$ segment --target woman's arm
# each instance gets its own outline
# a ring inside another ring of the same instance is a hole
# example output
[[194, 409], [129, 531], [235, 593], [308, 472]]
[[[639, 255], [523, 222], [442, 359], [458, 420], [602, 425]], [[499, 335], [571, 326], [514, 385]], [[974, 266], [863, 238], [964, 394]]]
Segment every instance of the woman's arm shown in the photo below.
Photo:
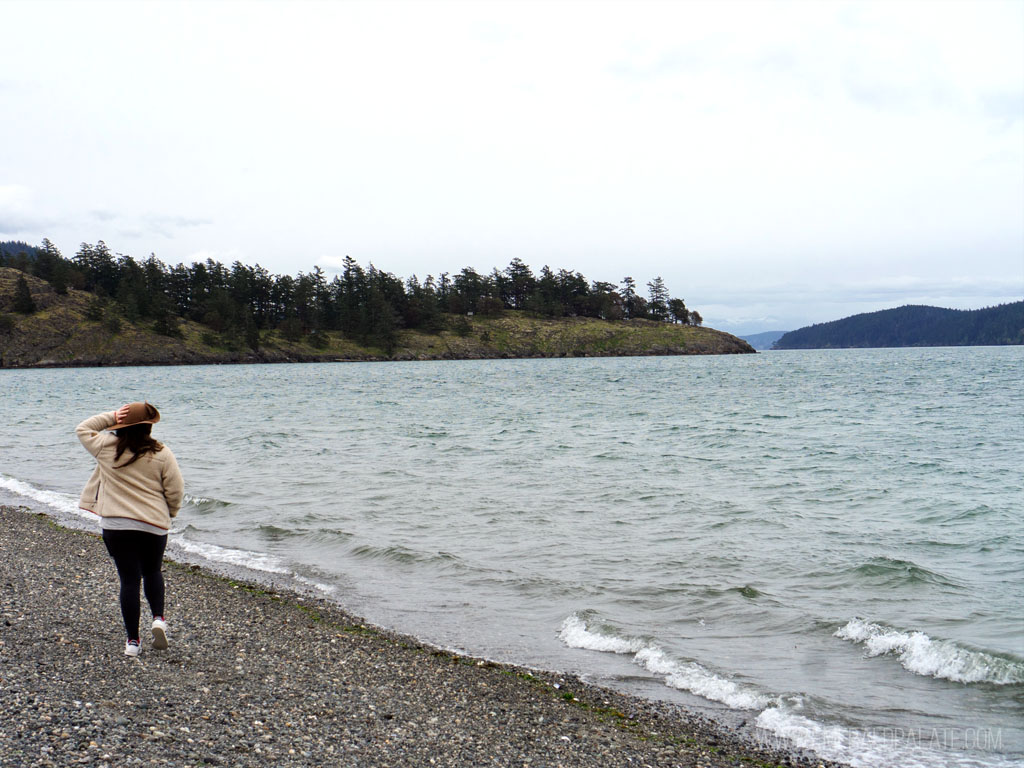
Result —
[[170, 517], [176, 517], [182, 503], [184, 487], [182, 473], [171, 450], [165, 447], [161, 453], [167, 452], [167, 456], [163, 463], [162, 479], [165, 499], [167, 504]]
[[106, 436], [101, 432], [117, 423], [117, 415], [121, 411], [112, 411], [95, 415], [81, 422], [76, 428], [76, 434], [83, 445], [93, 456], [97, 456], [106, 442]]

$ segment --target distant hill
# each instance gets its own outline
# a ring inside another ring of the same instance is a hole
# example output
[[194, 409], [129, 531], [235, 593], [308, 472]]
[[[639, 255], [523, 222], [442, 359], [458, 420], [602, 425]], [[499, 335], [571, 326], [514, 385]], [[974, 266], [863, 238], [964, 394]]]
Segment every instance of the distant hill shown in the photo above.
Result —
[[917, 305], [910, 305], [888, 310], [861, 314], [830, 322], [817, 324], [786, 333], [773, 345], [775, 349], [858, 348], [924, 346], [979, 346], [1024, 344], [1024, 301], [976, 310], [959, 310]]
[[771, 349], [773, 344], [780, 338], [788, 332], [785, 331], [770, 331], [760, 333], [738, 336], [750, 344], [755, 350], [766, 350]]
[[37, 247], [21, 241], [0, 241], [0, 265], [6, 264], [16, 265], [23, 270], [26, 264], [36, 261], [39, 249]]

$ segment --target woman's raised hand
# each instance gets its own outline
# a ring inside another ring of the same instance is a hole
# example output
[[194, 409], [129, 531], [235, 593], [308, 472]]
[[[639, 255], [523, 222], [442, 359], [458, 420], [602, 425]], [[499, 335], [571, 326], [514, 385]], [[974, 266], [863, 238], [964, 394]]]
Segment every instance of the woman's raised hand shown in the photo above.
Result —
[[130, 409], [129, 405], [124, 405], [116, 411], [116, 423], [123, 423], [127, 419]]

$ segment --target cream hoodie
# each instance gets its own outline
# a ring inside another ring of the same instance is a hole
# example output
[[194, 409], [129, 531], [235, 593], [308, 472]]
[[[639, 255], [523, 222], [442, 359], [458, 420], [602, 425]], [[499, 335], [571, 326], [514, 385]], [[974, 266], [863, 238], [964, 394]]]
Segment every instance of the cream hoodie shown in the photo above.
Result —
[[[170, 529], [170, 519], [176, 516], [183, 499], [183, 478], [173, 453], [166, 446], [156, 453], [148, 453], [126, 467], [115, 469], [116, 434], [101, 431], [116, 424], [116, 412], [112, 411], [87, 418], [76, 427], [76, 434], [84, 446], [97, 459], [97, 466], [81, 495], [80, 506], [103, 517], [118, 517], [139, 520], [166, 530]], [[129, 450], [116, 463], [121, 466], [132, 457]]]

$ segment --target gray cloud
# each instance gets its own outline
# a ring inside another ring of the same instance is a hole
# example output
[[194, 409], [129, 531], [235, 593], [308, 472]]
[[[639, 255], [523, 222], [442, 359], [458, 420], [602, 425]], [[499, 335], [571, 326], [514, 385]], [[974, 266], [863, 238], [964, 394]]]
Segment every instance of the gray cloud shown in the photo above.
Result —
[[41, 231], [45, 231], [56, 223], [55, 219], [31, 214], [7, 213], [0, 212], [0, 235], [11, 237], [16, 236], [31, 236]]

